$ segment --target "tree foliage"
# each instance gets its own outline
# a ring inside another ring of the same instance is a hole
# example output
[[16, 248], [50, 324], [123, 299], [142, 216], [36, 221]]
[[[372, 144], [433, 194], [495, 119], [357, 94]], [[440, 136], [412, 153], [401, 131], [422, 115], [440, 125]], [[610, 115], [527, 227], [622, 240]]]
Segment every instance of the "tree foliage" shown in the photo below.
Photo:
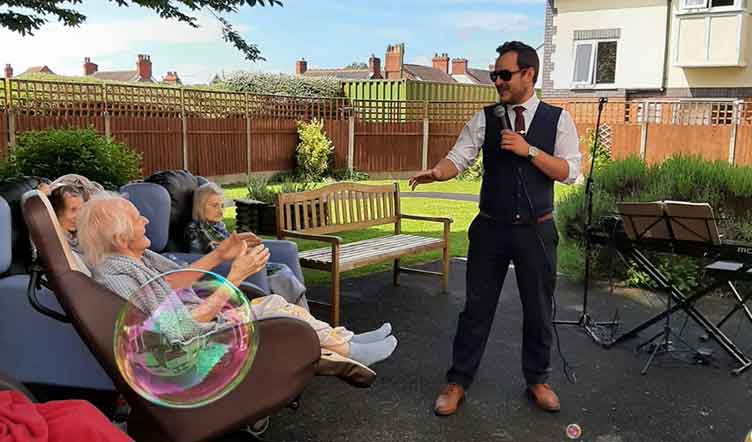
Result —
[[[148, 9], [165, 19], [177, 20], [195, 28], [199, 27], [195, 13], [205, 8], [222, 24], [222, 38], [242, 52], [249, 61], [265, 60], [256, 45], [245, 41], [229, 22], [222, 15], [228, 13], [236, 13], [241, 7], [268, 6], [282, 6], [281, 0], [114, 0], [107, 0], [119, 7], [129, 7], [133, 5]], [[87, 17], [78, 10], [83, 0], [0, 0], [0, 26], [25, 36], [32, 35], [51, 20], [55, 20], [68, 27], [77, 27], [86, 21]]]
[[344, 69], [368, 69], [368, 64], [363, 62], [353, 62], [345, 67]]

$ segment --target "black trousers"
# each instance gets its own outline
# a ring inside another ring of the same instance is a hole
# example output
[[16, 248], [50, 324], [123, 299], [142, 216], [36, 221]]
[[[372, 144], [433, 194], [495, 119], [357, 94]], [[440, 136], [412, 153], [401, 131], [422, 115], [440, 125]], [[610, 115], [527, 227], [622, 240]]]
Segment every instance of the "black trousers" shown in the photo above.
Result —
[[458, 326], [454, 341], [452, 366], [447, 374], [447, 382], [460, 384], [466, 389], [472, 383], [481, 361], [492, 325], [498, 302], [510, 262], [514, 264], [523, 313], [522, 370], [528, 385], [546, 382], [550, 369], [550, 353], [552, 341], [553, 299], [556, 280], [556, 248], [558, 244], [558, 233], [552, 219], [538, 224], [527, 224], [517, 225], [500, 222], [483, 215], [477, 215], [469, 229], [469, 244], [466, 279], [466, 301], [464, 310], [459, 316]]

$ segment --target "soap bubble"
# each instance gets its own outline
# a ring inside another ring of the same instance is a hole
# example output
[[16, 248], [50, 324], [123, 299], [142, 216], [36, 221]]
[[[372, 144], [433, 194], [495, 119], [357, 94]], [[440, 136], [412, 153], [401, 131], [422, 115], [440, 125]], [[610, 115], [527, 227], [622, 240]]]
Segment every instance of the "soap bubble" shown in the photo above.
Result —
[[224, 396], [242, 381], [252, 365], [258, 345], [258, 338], [253, 325], [253, 315], [248, 300], [232, 283], [214, 273], [190, 269], [183, 269], [163, 274], [147, 282], [133, 294], [120, 312], [115, 327], [114, 349], [117, 365], [126, 382], [145, 399], [162, 406], [178, 408], [194, 408], [208, 404]]
[[566, 428], [566, 434], [569, 439], [578, 439], [582, 436], [582, 431], [581, 427], [577, 424], [573, 423], [574, 424], [569, 424]]

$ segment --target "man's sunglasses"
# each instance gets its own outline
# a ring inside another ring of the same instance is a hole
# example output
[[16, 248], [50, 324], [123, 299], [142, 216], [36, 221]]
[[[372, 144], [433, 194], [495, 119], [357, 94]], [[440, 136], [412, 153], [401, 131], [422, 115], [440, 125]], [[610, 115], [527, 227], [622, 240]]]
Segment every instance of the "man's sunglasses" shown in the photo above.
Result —
[[504, 70], [492, 71], [488, 73], [492, 82], [495, 82], [499, 77], [503, 81], [507, 82], [511, 80], [513, 75], [517, 73], [521, 72], [525, 70], [525, 68], [515, 71]]

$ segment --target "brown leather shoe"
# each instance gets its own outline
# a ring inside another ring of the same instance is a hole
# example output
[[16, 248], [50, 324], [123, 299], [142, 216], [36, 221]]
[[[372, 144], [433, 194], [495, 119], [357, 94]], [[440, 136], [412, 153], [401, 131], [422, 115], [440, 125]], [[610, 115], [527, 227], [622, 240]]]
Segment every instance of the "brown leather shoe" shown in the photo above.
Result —
[[558, 397], [548, 384], [532, 384], [527, 387], [527, 391], [540, 409], [550, 412], [556, 412], [560, 411], [560, 402]]
[[441, 416], [448, 416], [454, 414], [464, 399], [465, 392], [463, 387], [454, 383], [449, 383], [444, 388], [436, 400], [434, 410], [436, 415]]
[[366, 366], [354, 360], [330, 351], [321, 349], [321, 357], [317, 366], [316, 375], [323, 376], [335, 376], [353, 386], [359, 388], [366, 388], [371, 386], [376, 378], [376, 373]]

